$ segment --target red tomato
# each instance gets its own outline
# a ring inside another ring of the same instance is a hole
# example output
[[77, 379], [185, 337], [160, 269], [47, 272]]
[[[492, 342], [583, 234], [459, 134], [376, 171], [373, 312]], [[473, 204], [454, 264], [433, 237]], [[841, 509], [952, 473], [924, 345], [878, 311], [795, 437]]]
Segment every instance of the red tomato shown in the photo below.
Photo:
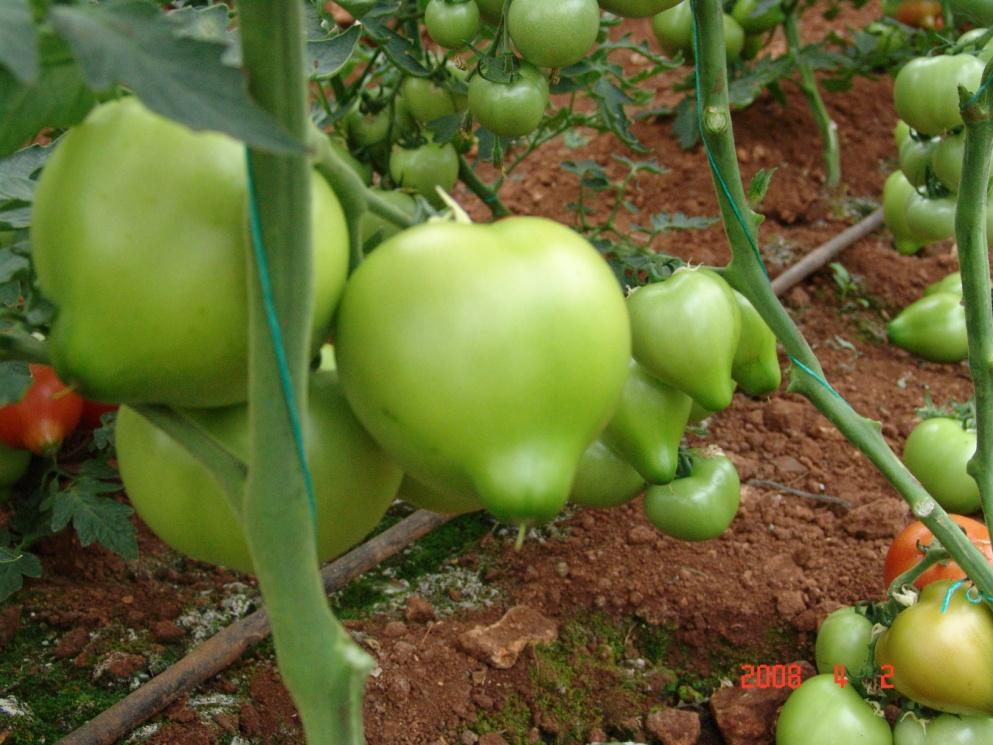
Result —
[[84, 429], [95, 429], [101, 426], [101, 416], [105, 413], [117, 410], [119, 405], [92, 401], [84, 400], [79, 426]]
[[30, 450], [37, 454], [47, 454], [57, 450], [64, 438], [75, 430], [79, 423], [83, 407], [83, 399], [59, 380], [52, 368], [46, 365], [30, 364], [29, 368], [33, 381], [22, 400], [0, 408], [0, 441], [10, 447]]
[[[896, 577], [909, 569], [924, 556], [917, 546], [929, 546], [933, 538], [931, 531], [921, 521], [914, 521], [900, 532], [893, 541], [886, 555], [884, 566], [884, 583], [887, 588]], [[950, 518], [963, 529], [974, 545], [993, 563], [993, 548], [988, 530], [982, 522], [964, 516], [949, 514]], [[966, 575], [956, 562], [943, 562], [933, 566], [923, 573], [913, 584], [919, 588], [938, 580], [955, 580], [964, 579]]]
[[940, 29], [943, 24], [941, 3], [934, 0], [910, 0], [901, 3], [894, 13], [897, 20], [907, 25], [919, 28], [931, 28]]

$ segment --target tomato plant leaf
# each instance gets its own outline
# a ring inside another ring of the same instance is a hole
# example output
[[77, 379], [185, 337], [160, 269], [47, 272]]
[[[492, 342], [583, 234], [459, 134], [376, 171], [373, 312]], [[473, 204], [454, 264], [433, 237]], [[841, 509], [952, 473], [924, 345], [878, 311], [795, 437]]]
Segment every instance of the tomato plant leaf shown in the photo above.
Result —
[[625, 105], [630, 104], [634, 101], [612, 82], [605, 77], [601, 77], [595, 84], [591, 92], [591, 96], [597, 102], [599, 112], [605, 126], [623, 143], [636, 152], [645, 153], [649, 150], [640, 143], [630, 129], [630, 121], [624, 109]]
[[39, 558], [29, 552], [9, 547], [0, 546], [0, 603], [22, 588], [24, 577], [38, 578], [42, 575], [42, 567]]
[[771, 182], [773, 176], [777, 168], [759, 169], [752, 178], [749, 184], [747, 198], [750, 205], [753, 209], [757, 209], [761, 204], [765, 197]]
[[32, 202], [36, 181], [31, 178], [42, 166], [53, 150], [52, 146], [39, 146], [35, 145], [18, 151], [0, 160], [0, 200], [18, 200], [24, 202]]
[[306, 45], [306, 53], [309, 66], [308, 73], [312, 78], [325, 79], [337, 74], [349, 60], [354, 52], [362, 35], [362, 25], [354, 24], [344, 32], [325, 39], [315, 40], [307, 40]]
[[32, 381], [27, 363], [18, 361], [2, 361], [0, 365], [0, 406], [18, 402], [23, 398]]
[[696, 145], [699, 140], [699, 131], [695, 98], [686, 97], [675, 107], [675, 117], [673, 123], [673, 131], [680, 147], [684, 150], [690, 149]]
[[78, 536], [80, 543], [84, 547], [97, 542], [126, 559], [136, 559], [138, 554], [135, 529], [129, 518], [134, 513], [132, 508], [101, 495], [116, 491], [120, 489], [119, 485], [87, 477], [82, 477], [75, 480], [66, 488], [55, 493], [51, 504], [52, 514], [51, 528], [55, 531], [61, 530], [71, 522]]
[[0, 206], [0, 227], [15, 229], [29, 227], [31, 220], [31, 207], [11, 205]]
[[21, 83], [32, 84], [37, 80], [40, 70], [38, 43], [38, 33], [34, 24], [32, 12], [28, 0], [6, 0], [0, 7], [0, 63], [8, 69]]
[[717, 222], [719, 218], [700, 216], [691, 217], [681, 212], [670, 213], [660, 212], [651, 216], [651, 223], [652, 229], [658, 232], [673, 230], [695, 230], [705, 228]]
[[179, 34], [175, 26], [153, 5], [140, 0], [118, 0], [104, 5], [80, 7], [58, 6], [52, 8], [49, 15], [50, 23], [69, 44], [91, 89], [102, 91], [110, 90], [116, 85], [128, 86], [151, 110], [198, 130], [206, 129], [224, 132], [259, 149], [276, 152], [299, 151], [304, 147], [280, 127], [271, 116], [256, 105], [248, 95], [240, 70], [222, 63], [226, 44]]
[[82, 72], [63, 41], [50, 34], [43, 34], [40, 41], [42, 68], [36, 81], [29, 84], [22, 83], [8, 70], [0, 67], [0, 156], [12, 153], [34, 138], [40, 130], [46, 127], [65, 128], [80, 121], [96, 103], [94, 96], [85, 83]]
[[8, 248], [0, 249], [0, 283], [5, 283], [16, 277], [21, 276], [27, 277], [30, 270], [30, 262], [26, 257], [18, 254]]

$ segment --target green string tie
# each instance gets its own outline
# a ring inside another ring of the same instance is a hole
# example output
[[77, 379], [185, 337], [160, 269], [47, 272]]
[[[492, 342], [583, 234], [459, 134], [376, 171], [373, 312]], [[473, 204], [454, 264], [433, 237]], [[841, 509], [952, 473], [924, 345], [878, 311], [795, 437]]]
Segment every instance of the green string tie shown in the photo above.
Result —
[[292, 432], [297, 457], [303, 477], [307, 499], [311, 514], [313, 526], [316, 534], [316, 505], [311, 474], [308, 466], [301, 424], [298, 415], [286, 353], [276, 311], [265, 249], [260, 218], [258, 213], [252, 163], [249, 151], [246, 147], [246, 156], [249, 218], [252, 248], [258, 271], [265, 313], [275, 356], [284, 400]]
[[[699, 33], [695, 12], [697, 0], [691, 0], [692, 18], [692, 45], [694, 56], [694, 68], [697, 118], [700, 135], [712, 174], [743, 233], [764, 275], [768, 279], [769, 275], [755, 238], [745, 218], [742, 214], [718, 165], [705, 134], [703, 123], [699, 44]], [[790, 361], [838, 398], [843, 400], [841, 394], [836, 391], [825, 378], [792, 355], [789, 356]]]

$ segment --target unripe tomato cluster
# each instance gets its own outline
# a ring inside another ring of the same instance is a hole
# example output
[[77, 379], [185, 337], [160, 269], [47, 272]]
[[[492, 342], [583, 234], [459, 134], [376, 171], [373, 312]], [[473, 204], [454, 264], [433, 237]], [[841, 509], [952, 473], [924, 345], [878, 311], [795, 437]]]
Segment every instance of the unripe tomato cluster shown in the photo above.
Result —
[[[900, 168], [888, 177], [883, 192], [884, 222], [893, 235], [895, 248], [902, 254], [912, 254], [929, 244], [949, 238], [953, 235], [956, 205], [963, 160], [964, 136], [959, 108], [958, 86], [974, 92], [978, 88], [985, 64], [993, 57], [993, 45], [988, 44], [982, 49], [969, 52], [916, 58], [904, 65], [896, 76], [894, 87], [895, 108], [900, 119], [894, 131]], [[983, 34], [986, 29], [977, 29], [962, 36], [963, 48]], [[987, 240], [993, 240], [993, 217], [987, 220]]]
[[[348, 230], [335, 194], [316, 174], [312, 192], [314, 287], [310, 326], [315, 349], [332, 330], [337, 360], [312, 375], [304, 427], [315, 494], [318, 543], [322, 560], [343, 552], [375, 526], [407, 475], [402, 494], [412, 502], [448, 512], [484, 508], [503, 520], [527, 525], [554, 518], [568, 500], [599, 506], [618, 504], [646, 489], [647, 516], [663, 531], [688, 541], [716, 537], [729, 525], [738, 506], [738, 477], [729, 459], [708, 449], [680, 454], [680, 441], [694, 404], [709, 413], [729, 406], [736, 384], [752, 396], [770, 393], [781, 384], [775, 337], [749, 303], [711, 270], [682, 268], [665, 281], [624, 294], [602, 256], [578, 233], [544, 218], [514, 217], [487, 226], [437, 221], [399, 232], [383, 223], [368, 228], [388, 236], [346, 280]], [[241, 148], [221, 134], [198, 134], [149, 112], [133, 98], [103, 104], [61, 141], [42, 173], [34, 206], [33, 247], [41, 285], [57, 308], [49, 341], [58, 374], [79, 392], [122, 404], [116, 438], [121, 477], [138, 513], [164, 540], [193, 557], [249, 571], [252, 563], [235, 511], [204, 465], [130, 405], [171, 404], [238, 457], [247, 454], [246, 234], [242, 227], [248, 190]], [[137, 144], [112, 160], [105, 156], [123, 141]], [[107, 190], [80, 187], [92, 183], [110, 184]]]
[[[740, 58], [753, 59], [764, 46], [769, 36], [785, 18], [781, 2], [764, 0], [737, 0], [730, 6], [730, 12], [724, 14], [724, 40], [728, 63]], [[653, 31], [662, 49], [671, 56], [680, 54], [687, 60], [693, 59], [693, 19], [690, 0], [682, 0], [654, 16], [652, 23]]]

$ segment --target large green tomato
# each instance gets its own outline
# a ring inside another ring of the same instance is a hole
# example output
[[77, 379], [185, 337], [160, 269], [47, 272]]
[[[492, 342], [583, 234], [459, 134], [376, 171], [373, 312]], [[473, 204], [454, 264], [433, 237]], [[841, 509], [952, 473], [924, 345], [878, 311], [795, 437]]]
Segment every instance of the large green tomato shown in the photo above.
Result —
[[941, 138], [940, 142], [935, 149], [932, 156], [932, 168], [935, 175], [945, 187], [954, 193], [958, 191], [961, 174], [964, 149], [964, 137], [962, 133]]
[[602, 440], [646, 479], [653, 484], [666, 484], [675, 478], [679, 461], [678, 456], [679, 445], [689, 416], [692, 399], [680, 390], [654, 377], [632, 359], [620, 401], [614, 414], [602, 436]]
[[781, 371], [777, 351], [777, 341], [775, 335], [746, 297], [737, 291], [733, 291], [739, 310], [741, 321], [741, 331], [732, 364], [732, 377], [745, 393], [751, 396], [763, 396], [775, 392], [781, 384]]
[[724, 455], [709, 455], [696, 451], [690, 451], [691, 467], [690, 474], [664, 485], [650, 485], [645, 493], [644, 510], [650, 522], [662, 533], [686, 541], [708, 540], [720, 536], [730, 525], [737, 511], [740, 499], [740, 481], [733, 463]]
[[[33, 261], [43, 293], [59, 308], [49, 338], [53, 363], [60, 378], [91, 400], [134, 403], [151, 402], [182, 406], [221, 406], [245, 400], [247, 393], [248, 316], [245, 146], [222, 134], [194, 132], [148, 111], [133, 97], [100, 105], [62, 140], [45, 166], [36, 192], [32, 222]], [[347, 228], [341, 207], [327, 183], [316, 174], [312, 177], [313, 289], [311, 331], [315, 350], [324, 337], [345, 281], [348, 264]]]
[[632, 327], [632, 344], [635, 359], [659, 379], [684, 391], [708, 410], [721, 410], [730, 405], [735, 387], [731, 372], [740, 337], [741, 321], [737, 302], [730, 287], [714, 273], [697, 269], [679, 269], [668, 280], [639, 288], [627, 298]]
[[[116, 426], [117, 457], [123, 484], [138, 514], [160, 538], [175, 549], [194, 558], [246, 572], [253, 569], [243, 530], [221, 489], [207, 469], [181, 445], [127, 406], [120, 408]], [[334, 372], [317, 372], [310, 378], [308, 414], [304, 419], [308, 461], [314, 486], [319, 557], [322, 561], [342, 553], [365, 537], [377, 524], [397, 493], [402, 473], [366, 433], [348, 407]], [[185, 414], [236, 455], [245, 459], [249, 448], [248, 410], [246, 404], [220, 408], [185, 410]]]
[[922, 186], [925, 182], [928, 168], [932, 166], [932, 158], [942, 138], [935, 137], [925, 140], [918, 140], [908, 136], [899, 147], [899, 162], [900, 168], [910, 183], [915, 186]]
[[958, 86], [963, 86], [970, 91], [977, 91], [985, 65], [971, 54], [958, 54], [915, 58], [902, 67], [894, 81], [894, 98], [897, 115], [912, 128], [923, 134], [936, 135], [962, 125], [959, 109]]
[[993, 717], [983, 716], [957, 716], [953, 714], [942, 714], [928, 724], [926, 736], [926, 745], [987, 745], [993, 742]]
[[[684, 0], [652, 18], [652, 29], [662, 49], [671, 56], [681, 53], [687, 58], [691, 58], [693, 50], [692, 12], [689, 0]], [[723, 17], [726, 56], [729, 61], [735, 59], [741, 54], [745, 41], [745, 31], [737, 20], [730, 15], [725, 13]]]
[[871, 661], [872, 622], [853, 607], [849, 606], [835, 611], [826, 618], [818, 631], [815, 646], [815, 658], [818, 671], [823, 674], [833, 674], [837, 665], [844, 665], [844, 674], [855, 680]]
[[425, 28], [430, 38], [440, 46], [451, 49], [462, 49], [477, 36], [480, 26], [480, 11], [474, 0], [428, 0], [424, 18]]
[[641, 492], [645, 485], [645, 481], [638, 472], [622, 459], [599, 438], [587, 447], [579, 463], [569, 501], [584, 506], [598, 508], [614, 507], [631, 500]]
[[621, 291], [606, 263], [589, 243], [568, 228], [543, 218], [517, 217], [486, 225], [435, 223], [410, 228], [380, 245], [351, 276], [339, 310], [336, 345], [339, 370], [350, 404], [368, 429], [413, 477], [446, 494], [478, 495], [484, 506], [500, 519], [529, 523], [551, 519], [568, 499], [579, 457], [612, 415], [623, 386], [630, 357], [630, 328]]
[[918, 703], [943, 712], [972, 715], [993, 715], [993, 615], [985, 605], [971, 603], [965, 596], [965, 588], [961, 587], [953, 594], [947, 609], [942, 609], [951, 581], [932, 582], [924, 588], [917, 603], [900, 612], [890, 627], [877, 641], [875, 655], [877, 664], [892, 666], [892, 683], [897, 692]]
[[890, 342], [922, 358], [937, 362], [959, 362], [968, 356], [968, 341], [964, 308], [962, 304], [962, 295], [954, 292], [936, 292], [923, 297], [906, 307], [888, 324], [887, 331]]
[[448, 192], [454, 187], [458, 179], [459, 164], [458, 155], [451, 143], [440, 144], [432, 142], [427, 142], [414, 148], [405, 148], [395, 145], [392, 150], [389, 162], [390, 177], [400, 186], [420, 194], [437, 206], [442, 203], [435, 187], [439, 187]]
[[775, 2], [770, 4], [761, 2], [761, 0], [736, 0], [732, 10], [732, 17], [739, 23], [746, 33], [753, 34], [768, 31], [781, 23], [785, 18], [781, 3]]
[[499, 24], [503, 11], [505, 0], [475, 0], [480, 11], [482, 18], [487, 22], [495, 26]]
[[925, 288], [923, 292], [923, 297], [941, 292], [947, 292], [957, 294], [961, 296], [963, 293], [961, 272], [953, 272]]
[[[957, 42], [964, 49], [966, 44], [972, 43], [975, 49], [979, 40], [988, 33], [989, 28], [975, 28], [966, 32], [960, 36]], [[993, 37], [986, 42], [982, 48], [976, 49], [975, 53], [978, 59], [985, 64], [989, 62], [993, 57]], [[986, 0], [979, 0], [979, 2], [986, 4]], [[990, 5], [990, 11], [993, 12], [993, 5]], [[993, 19], [989, 22], [993, 24]]]
[[927, 722], [919, 718], [910, 711], [900, 717], [894, 727], [893, 732], [893, 745], [926, 745], [927, 739], [926, 730]]
[[400, 487], [399, 498], [420, 509], [425, 509], [444, 514], [462, 514], [482, 510], [483, 506], [478, 497], [472, 493], [459, 493], [442, 492], [428, 486], [406, 473]]
[[902, 254], [914, 254], [925, 245], [913, 236], [907, 223], [907, 205], [910, 199], [916, 196], [916, 191], [901, 170], [896, 170], [885, 181], [883, 193], [883, 205], [884, 223], [893, 235], [896, 248]]
[[679, 0], [600, 0], [599, 4], [601, 8], [621, 17], [630, 18], [646, 18], [662, 12], [676, 5]]
[[599, 30], [600, 8], [595, 0], [513, 0], [508, 14], [508, 30], [515, 46], [525, 59], [538, 67], [563, 68], [580, 61], [589, 51], [595, 42]]
[[922, 243], [927, 244], [947, 239], [954, 235], [955, 227], [955, 214], [957, 202], [954, 196], [950, 196], [930, 198], [915, 192], [908, 199], [906, 205], [906, 225], [910, 232], [911, 237]]
[[776, 727], [776, 745], [892, 745], [893, 740], [889, 724], [864, 701], [851, 685], [839, 686], [831, 674], [821, 674], [808, 679], [790, 694], [780, 712]]
[[469, 82], [468, 104], [470, 112], [481, 125], [495, 134], [507, 137], [515, 137], [527, 135], [539, 126], [548, 103], [549, 93], [548, 82], [539, 69], [524, 61], [511, 82], [504, 83], [487, 80], [479, 71]]
[[976, 431], [963, 429], [960, 420], [943, 417], [928, 418], [918, 424], [907, 438], [903, 454], [905, 465], [944, 509], [955, 514], [968, 515], [979, 509], [980, 501], [978, 486], [972, 476], [967, 473], [967, 464], [975, 452], [977, 443]]

